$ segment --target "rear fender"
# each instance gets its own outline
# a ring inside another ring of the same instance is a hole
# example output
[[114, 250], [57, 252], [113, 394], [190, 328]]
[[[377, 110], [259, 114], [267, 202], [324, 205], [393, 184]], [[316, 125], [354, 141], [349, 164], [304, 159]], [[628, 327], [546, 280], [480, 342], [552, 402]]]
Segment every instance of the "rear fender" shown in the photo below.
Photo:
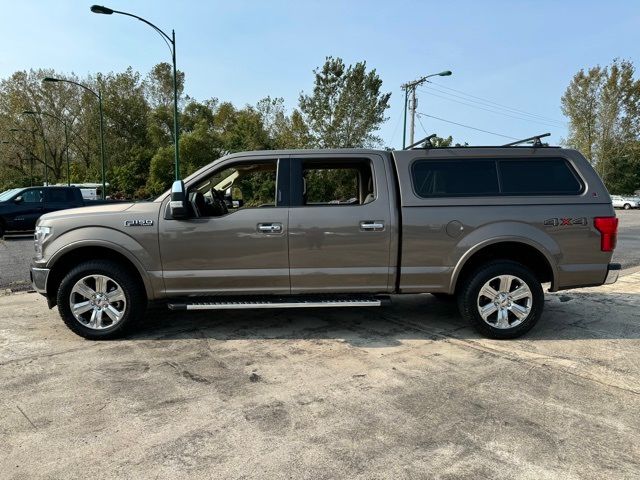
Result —
[[[544, 232], [528, 224], [519, 222], [502, 222], [482, 226], [463, 238], [455, 247], [454, 258], [455, 267], [449, 288], [450, 293], [454, 291], [461, 271], [466, 263], [474, 254], [491, 245], [506, 242], [520, 243], [534, 248], [544, 255], [551, 268], [553, 276], [551, 292], [557, 284], [558, 273], [557, 266], [560, 262], [562, 255], [560, 247], [554, 239]], [[512, 233], [518, 231], [518, 236]]]

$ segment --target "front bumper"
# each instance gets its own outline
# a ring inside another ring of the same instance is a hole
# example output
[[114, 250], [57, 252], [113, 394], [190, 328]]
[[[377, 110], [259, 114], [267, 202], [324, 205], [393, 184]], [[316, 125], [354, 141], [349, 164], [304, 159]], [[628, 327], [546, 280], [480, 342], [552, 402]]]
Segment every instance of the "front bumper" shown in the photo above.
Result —
[[615, 283], [618, 279], [621, 268], [621, 264], [617, 263], [612, 263], [608, 264], [608, 266], [607, 273], [604, 284], [611, 284]]
[[37, 292], [46, 295], [46, 288], [47, 280], [50, 270], [46, 268], [40, 268], [31, 266], [30, 274], [33, 287]]

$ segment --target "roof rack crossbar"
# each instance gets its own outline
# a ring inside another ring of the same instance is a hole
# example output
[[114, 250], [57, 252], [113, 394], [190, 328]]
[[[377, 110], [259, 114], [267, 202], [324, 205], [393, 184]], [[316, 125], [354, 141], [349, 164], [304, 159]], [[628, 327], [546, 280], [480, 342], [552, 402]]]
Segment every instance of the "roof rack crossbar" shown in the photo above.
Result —
[[541, 147], [547, 145], [542, 143], [541, 138], [543, 138], [552, 135], [549, 133], [545, 133], [543, 134], [534, 136], [502, 145], [504, 147], [515, 146], [519, 145], [523, 143], [532, 142], [534, 147]]
[[433, 146], [431, 142], [431, 139], [436, 137], [437, 135], [436, 134], [432, 134], [406, 147], [405, 149], [408, 150], [416, 148], [419, 144], [424, 144], [422, 148], [433, 148]]

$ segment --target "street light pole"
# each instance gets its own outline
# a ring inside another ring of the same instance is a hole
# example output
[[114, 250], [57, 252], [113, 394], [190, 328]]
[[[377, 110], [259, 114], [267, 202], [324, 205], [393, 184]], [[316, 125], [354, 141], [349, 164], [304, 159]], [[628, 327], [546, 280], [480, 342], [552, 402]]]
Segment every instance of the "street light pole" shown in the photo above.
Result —
[[121, 11], [114, 10], [105, 6], [93, 5], [89, 9], [94, 13], [107, 15], [118, 14], [134, 18], [148, 25], [156, 31], [163, 39], [171, 51], [173, 71], [174, 110], [174, 161], [175, 179], [180, 181], [179, 135], [178, 104], [177, 68], [176, 65], [176, 50], [175, 31], [172, 29], [172, 35], [170, 36], [154, 24], [143, 18], [133, 14]]
[[413, 145], [414, 141], [415, 127], [415, 118], [417, 107], [416, 88], [429, 80], [427, 79], [436, 76], [448, 76], [453, 75], [451, 71], [447, 70], [441, 72], [424, 76], [414, 81], [403, 84], [401, 88], [405, 90], [404, 122], [403, 143], [403, 150], [406, 146], [406, 122], [408, 98], [409, 90], [411, 93], [411, 100], [408, 108], [411, 110], [410, 128], [410, 139], [409, 144]]
[[102, 92], [99, 87], [97, 92], [87, 86], [71, 80], [50, 77], [46, 77], [41, 81], [46, 82], [60, 82], [69, 83], [80, 87], [92, 94], [98, 99], [100, 123], [100, 148], [101, 160], [102, 182], [102, 198], [106, 199], [106, 175], [105, 170], [106, 170], [104, 134], [104, 124], [102, 98]]

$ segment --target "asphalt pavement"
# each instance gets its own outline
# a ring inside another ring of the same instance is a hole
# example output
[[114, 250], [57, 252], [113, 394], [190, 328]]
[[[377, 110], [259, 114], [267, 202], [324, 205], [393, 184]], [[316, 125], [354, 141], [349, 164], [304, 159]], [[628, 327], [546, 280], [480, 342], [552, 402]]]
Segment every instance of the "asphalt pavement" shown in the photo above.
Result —
[[[0, 241], [0, 290], [10, 289], [14, 291], [26, 290], [30, 289], [29, 276], [29, 267], [33, 253], [33, 235], [11, 235]], [[618, 242], [613, 261], [621, 263], [624, 269], [640, 265], [640, 210], [632, 210], [628, 211], [618, 210], [617, 215], [620, 220]]]

